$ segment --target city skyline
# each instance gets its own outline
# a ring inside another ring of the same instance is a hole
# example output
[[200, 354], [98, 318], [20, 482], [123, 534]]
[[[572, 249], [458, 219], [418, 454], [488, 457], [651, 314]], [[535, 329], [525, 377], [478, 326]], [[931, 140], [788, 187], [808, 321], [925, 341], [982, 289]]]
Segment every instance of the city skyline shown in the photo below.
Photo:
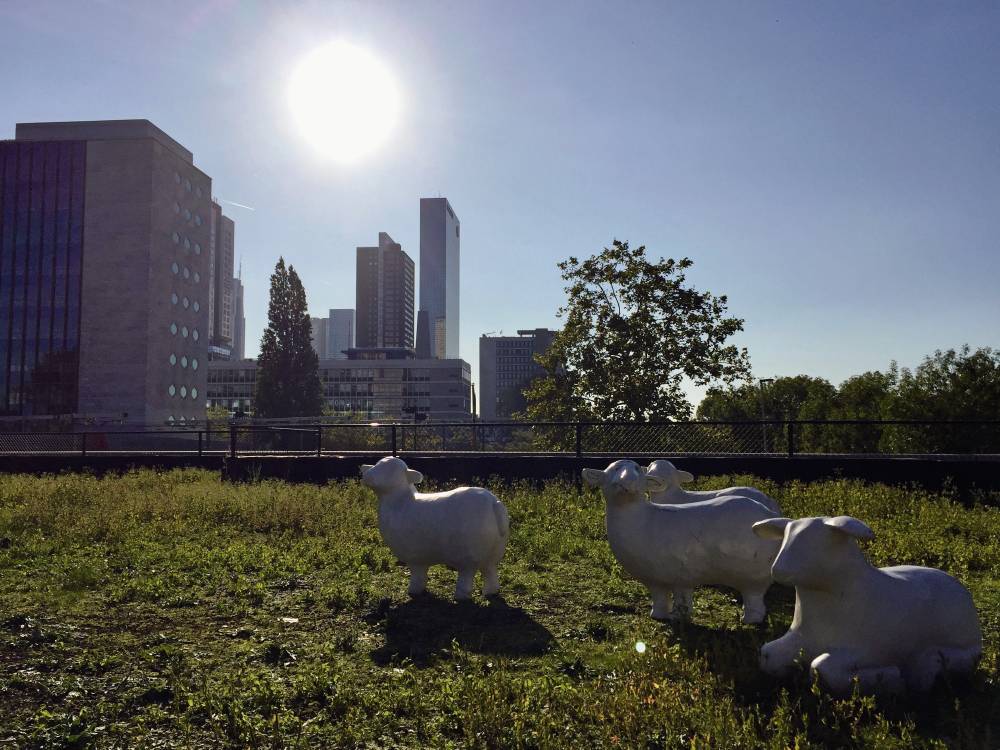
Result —
[[[747, 321], [737, 343], [749, 347], [756, 375], [808, 373], [835, 381], [894, 360], [911, 367], [936, 348], [994, 345], [1000, 314], [991, 283], [1000, 271], [996, 253], [1000, 115], [992, 77], [1000, 62], [995, 40], [1000, 11], [989, 4], [809, 7], [778, 3], [725, 7], [725, 13], [686, 7], [637, 6], [626, 11], [593, 2], [567, 8], [531, 8], [533, 28], [524, 30], [513, 15], [485, 6], [327, 6], [312, 2], [286, 10], [181, 3], [167, 7], [111, 3], [97, 9], [44, 3], [0, 7], [0, 39], [8, 53], [0, 78], [7, 94], [0, 106], [8, 138], [16, 122], [126, 118], [148, 118], [185, 144], [223, 189], [218, 196], [240, 226], [247, 318], [246, 355], [255, 357], [266, 320], [267, 282], [279, 251], [301, 272], [313, 315], [350, 303], [354, 247], [384, 227], [405, 247], [419, 247], [418, 197], [446, 195], [460, 207], [464, 224], [460, 350], [477, 373], [477, 338], [485, 332], [560, 325], [554, 311], [565, 301], [556, 263], [571, 254], [586, 257], [617, 238], [648, 246], [653, 255], [693, 257], [692, 282], [728, 298], [731, 312]], [[402, 91], [399, 124], [382, 149], [348, 167], [322, 161], [299, 135], [288, 112], [287, 84], [303, 51], [341, 37], [365, 46], [392, 70]], [[463, 35], [467, 28], [489, 28], [489, 35]]]

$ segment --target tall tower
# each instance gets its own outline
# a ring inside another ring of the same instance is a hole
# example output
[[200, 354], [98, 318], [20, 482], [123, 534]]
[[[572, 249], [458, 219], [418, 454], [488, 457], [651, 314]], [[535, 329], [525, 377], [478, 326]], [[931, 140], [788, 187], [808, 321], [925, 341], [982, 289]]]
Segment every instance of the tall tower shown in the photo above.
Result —
[[332, 359], [347, 359], [345, 351], [354, 347], [355, 309], [329, 309], [328, 327], [327, 358]]
[[14, 140], [0, 142], [0, 416], [63, 414], [154, 424], [186, 422], [205, 415], [210, 279], [211, 178], [194, 165], [192, 153], [147, 120], [17, 123]]
[[211, 282], [209, 290], [210, 330], [210, 345], [226, 350], [231, 349], [235, 332], [234, 266], [235, 254], [235, 226], [233, 220], [223, 214], [219, 202], [213, 201], [212, 205], [211, 240], [212, 250], [210, 258], [211, 272]]
[[426, 327], [429, 338], [428, 342], [418, 341], [418, 349], [428, 351], [433, 358], [459, 358], [459, 277], [460, 255], [460, 222], [446, 198], [422, 198], [420, 202], [420, 283], [419, 310], [426, 313]]
[[378, 247], [357, 247], [356, 287], [356, 347], [361, 348], [414, 348], [414, 294], [415, 278], [413, 261], [387, 233], [381, 232]]
[[235, 309], [232, 352], [231, 359], [235, 361], [241, 360], [245, 358], [245, 331], [244, 290], [241, 278], [242, 274], [241, 265], [237, 276], [234, 280], [234, 305]]

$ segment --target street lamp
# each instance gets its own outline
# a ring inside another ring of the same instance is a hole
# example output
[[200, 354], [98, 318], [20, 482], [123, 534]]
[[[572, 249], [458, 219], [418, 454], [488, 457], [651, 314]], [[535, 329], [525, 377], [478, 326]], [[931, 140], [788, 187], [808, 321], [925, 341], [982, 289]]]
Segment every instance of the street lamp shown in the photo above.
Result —
[[764, 396], [764, 388], [765, 384], [769, 385], [774, 383], [774, 378], [761, 378], [759, 381], [759, 396], [761, 416], [763, 447], [762, 452], [767, 453], [767, 448], [768, 444], [767, 439], [767, 433], [765, 417]]

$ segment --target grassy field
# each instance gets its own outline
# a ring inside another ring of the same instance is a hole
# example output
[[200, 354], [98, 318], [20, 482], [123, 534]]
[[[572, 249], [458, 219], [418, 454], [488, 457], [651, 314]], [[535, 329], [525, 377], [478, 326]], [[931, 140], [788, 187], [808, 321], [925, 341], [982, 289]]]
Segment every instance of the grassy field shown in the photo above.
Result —
[[[878, 535], [866, 548], [877, 564], [911, 563], [938, 566], [958, 576], [974, 592], [986, 638], [985, 659], [969, 684], [939, 684], [931, 695], [919, 698], [830, 700], [802, 677], [784, 684], [761, 675], [755, 665], [760, 644], [785, 632], [791, 619], [792, 591], [772, 587], [766, 626], [742, 626], [734, 593], [712, 589], [697, 592], [692, 623], [677, 627], [651, 621], [645, 591], [618, 568], [604, 539], [602, 501], [596, 493], [553, 483], [540, 492], [526, 487], [493, 486], [512, 514], [512, 536], [501, 572], [503, 600], [457, 604], [450, 600], [455, 574], [434, 569], [430, 596], [413, 601], [406, 598], [406, 574], [380, 542], [373, 495], [355, 482], [319, 487], [267, 483], [228, 486], [208, 472], [140, 472], [117, 478], [0, 476], [0, 747], [621, 747], [625, 748], [1000, 747], [1000, 510], [963, 507], [947, 497], [845, 481], [769, 487], [791, 516], [851, 514], [868, 521]], [[726, 477], [702, 481], [701, 487], [725, 486]]]

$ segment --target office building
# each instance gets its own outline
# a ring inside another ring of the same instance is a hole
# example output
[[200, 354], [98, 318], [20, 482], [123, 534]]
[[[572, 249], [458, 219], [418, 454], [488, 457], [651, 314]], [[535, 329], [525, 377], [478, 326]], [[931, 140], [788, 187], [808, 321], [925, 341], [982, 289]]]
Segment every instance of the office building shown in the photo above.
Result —
[[234, 317], [233, 340], [231, 359], [236, 360], [241, 360], [245, 358], [245, 330], [246, 324], [244, 308], [244, 288], [241, 279], [241, 269], [239, 276], [233, 281], [234, 287]]
[[418, 336], [417, 349], [436, 358], [459, 358], [459, 290], [460, 222], [446, 198], [425, 198], [420, 200], [420, 267], [419, 310], [426, 313], [425, 333]]
[[318, 357], [321, 361], [327, 358], [327, 343], [328, 337], [327, 328], [328, 318], [310, 317], [311, 327], [311, 344]]
[[194, 165], [192, 153], [147, 120], [19, 123], [13, 140], [0, 142], [0, 416], [64, 415], [107, 421], [164, 424], [204, 418], [209, 320], [212, 179]]
[[354, 309], [330, 309], [327, 327], [327, 359], [347, 359], [347, 350], [354, 348], [355, 313]]
[[[320, 374], [325, 402], [334, 416], [343, 421], [412, 421], [416, 415], [432, 421], [465, 421], [471, 419], [471, 370], [469, 364], [461, 360], [417, 359], [399, 349], [352, 350], [353, 359], [343, 360], [328, 359], [320, 362]], [[210, 405], [252, 413], [258, 366], [253, 359], [238, 362], [211, 362], [209, 366], [208, 397]]]
[[375, 247], [358, 247], [356, 273], [356, 346], [360, 348], [413, 348], [415, 275], [413, 261], [389, 235], [383, 232], [379, 234], [379, 245]]
[[527, 405], [522, 391], [536, 378], [545, 374], [544, 369], [534, 361], [534, 355], [544, 353], [549, 347], [556, 332], [545, 328], [526, 330], [517, 330], [517, 336], [481, 336], [479, 343], [479, 414], [484, 421], [510, 419], [513, 414], [523, 410]]

